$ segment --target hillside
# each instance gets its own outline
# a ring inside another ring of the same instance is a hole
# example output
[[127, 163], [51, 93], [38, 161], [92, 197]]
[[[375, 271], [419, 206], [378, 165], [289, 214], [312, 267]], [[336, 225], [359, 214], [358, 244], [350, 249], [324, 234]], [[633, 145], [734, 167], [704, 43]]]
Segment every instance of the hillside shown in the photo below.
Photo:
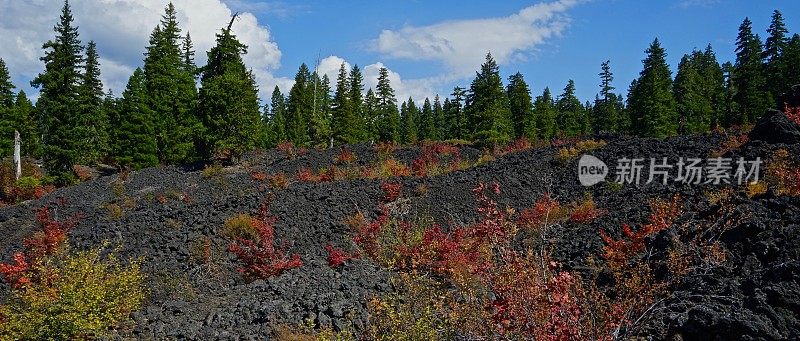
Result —
[[[197, 170], [168, 166], [103, 177], [53, 192], [43, 198], [0, 209], [0, 254], [6, 262], [22, 245], [22, 239], [35, 231], [35, 210], [48, 204], [58, 220], [79, 212], [81, 219], [68, 234], [69, 244], [79, 249], [97, 247], [105, 241], [118, 246], [120, 259], [140, 258], [149, 293], [143, 308], [130, 314], [135, 324], [119, 330], [112, 338], [249, 340], [270, 337], [279, 326], [298, 328], [308, 319], [318, 326], [352, 330], [359, 334], [367, 330], [369, 300], [399, 290], [393, 279], [399, 272], [365, 256], [335, 268], [328, 265], [326, 244], [353, 251], [353, 230], [344, 222], [360, 210], [371, 220], [381, 214], [377, 204], [385, 196], [380, 179], [356, 178], [327, 182], [297, 181], [296, 176], [301, 169], [316, 170], [333, 166], [342, 149], [310, 150], [294, 157], [278, 149], [248, 154], [233, 166]], [[783, 339], [800, 337], [800, 267], [799, 263], [800, 197], [778, 194], [774, 188], [748, 197], [745, 185], [695, 185], [676, 182], [617, 186], [604, 183], [584, 188], [577, 179], [578, 157], [563, 158], [563, 149], [576, 144], [566, 140], [562, 146], [532, 147], [486, 159], [481, 151], [468, 146], [457, 147], [463, 160], [484, 159], [479, 163], [439, 175], [394, 177], [389, 180], [402, 184], [402, 195], [391, 203], [393, 211], [404, 218], [431, 217], [447, 231], [479, 220], [473, 189], [481, 183], [498, 182], [501, 192], [496, 196], [500, 207], [513, 209], [515, 218], [547, 193], [561, 203], [580, 202], [590, 193], [600, 216], [580, 223], [573, 219], [557, 221], [548, 227], [546, 242], [560, 267], [590, 279], [605, 245], [600, 229], [619, 239], [622, 223], [640, 226], [647, 222], [652, 198], [669, 200], [678, 194], [682, 208], [669, 228], [647, 237], [647, 250], [654, 258], [663, 257], [680, 236], [696, 236], [701, 226], [722, 226], [718, 231], [703, 237], [718, 241], [725, 259], [713, 266], [694, 268], [655, 301], [633, 333], [658, 338], [711, 339]], [[668, 158], [673, 164], [680, 158], [709, 158], [716, 150], [727, 158], [752, 160], [759, 156], [767, 167], [780, 148], [796, 159], [800, 152], [800, 143], [752, 140], [726, 151], [722, 146], [737, 136], [732, 133], [716, 133], [664, 139], [597, 136], [608, 144], [588, 152], [604, 161], [613, 170], [619, 158]], [[232, 241], [221, 232], [227, 220], [239, 213], [257, 214], [260, 203], [271, 196], [269, 211], [276, 219], [276, 243], [299, 255], [303, 265], [267, 279], [246, 280], [237, 270], [236, 257], [225, 249]], [[353, 145], [346, 147], [355, 154], [346, 167], [373, 165], [380, 157], [372, 145]], [[423, 152], [419, 146], [393, 151], [394, 158], [409, 165]], [[288, 187], [270, 185], [269, 177], [282, 172], [290, 179]], [[610, 274], [600, 270], [597, 285], [610, 286]], [[523, 233], [513, 243], [515, 250], [526, 248]], [[653, 267], [655, 278], [667, 276], [664, 267]], [[2, 284], [2, 300], [8, 299], [8, 287]], [[641, 176], [647, 179], [647, 166]]]

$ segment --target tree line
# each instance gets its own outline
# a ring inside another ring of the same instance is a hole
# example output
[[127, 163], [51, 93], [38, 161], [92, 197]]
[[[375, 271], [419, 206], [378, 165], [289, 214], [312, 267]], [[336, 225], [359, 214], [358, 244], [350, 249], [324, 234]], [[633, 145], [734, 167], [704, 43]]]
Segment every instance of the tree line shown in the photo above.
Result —
[[625, 97], [615, 91], [610, 61], [601, 63], [599, 91], [594, 100], [583, 103], [575, 96], [576, 85], [571, 79], [557, 96], [548, 88], [534, 98], [522, 73], [512, 74], [505, 85], [496, 62], [489, 53], [468, 88], [456, 86], [447, 98], [426, 98], [419, 104], [411, 97], [399, 104], [385, 68], [380, 68], [377, 87], [365, 90], [364, 78], [358, 64], [349, 69], [342, 63], [336, 81], [312, 71], [302, 63], [286, 96], [276, 85], [269, 103], [261, 107], [254, 75], [241, 60], [248, 48], [237, 39], [231, 28], [235, 18], [216, 35], [216, 45], [207, 52], [207, 65], [197, 67], [191, 36], [180, 31], [175, 7], [170, 3], [151, 34], [142, 65], [135, 70], [120, 98], [103, 91], [96, 43], [82, 45], [69, 3], [65, 0], [53, 39], [43, 44], [45, 70], [30, 83], [41, 92], [35, 106], [22, 90], [15, 94], [6, 65], [0, 58], [0, 153], [4, 156], [11, 154], [14, 129], [22, 133], [24, 155], [42, 158], [49, 173], [70, 182], [73, 164], [111, 163], [133, 168], [234, 157], [259, 147], [272, 147], [284, 141], [303, 146], [325, 146], [364, 142], [395, 142], [408, 145], [419, 141], [461, 139], [496, 146], [520, 137], [536, 140], [604, 133], [620, 133], [656, 137], [705, 132], [720, 127], [752, 124], [767, 108], [780, 106], [780, 95], [800, 81], [800, 34], [789, 35], [781, 13], [775, 10], [763, 44], [747, 17], [739, 27], [735, 62], [719, 63], [711, 46], [682, 56], [674, 79], [658, 38], [648, 47], [640, 75], [632, 81]]

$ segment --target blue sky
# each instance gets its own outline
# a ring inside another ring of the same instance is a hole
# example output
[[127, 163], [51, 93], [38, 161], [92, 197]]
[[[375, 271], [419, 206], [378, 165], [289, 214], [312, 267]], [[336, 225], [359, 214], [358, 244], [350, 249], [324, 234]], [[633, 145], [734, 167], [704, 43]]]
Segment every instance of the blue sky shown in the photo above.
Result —
[[[341, 1], [175, 0], [182, 26], [193, 34], [202, 63], [204, 51], [213, 44], [213, 33], [226, 22], [232, 11], [245, 13], [233, 29], [252, 49], [246, 60], [256, 73], [264, 98], [277, 83], [286, 92], [300, 63], [305, 62], [313, 66], [318, 55], [322, 61], [319, 71], [333, 75], [341, 62], [365, 67], [366, 85], [372, 85], [378, 68], [384, 66], [391, 70], [398, 95], [419, 97], [449, 94], [455, 85], [468, 86], [485, 53], [490, 50], [498, 57], [503, 78], [521, 71], [537, 96], [546, 85], [558, 95], [570, 78], [575, 80], [579, 99], [592, 100], [598, 88], [598, 74], [602, 60], [611, 60], [617, 91], [624, 94], [630, 82], [640, 71], [645, 48], [657, 36], [667, 50], [669, 63], [674, 71], [682, 55], [711, 43], [721, 62], [734, 59], [734, 44], [739, 24], [746, 16], [752, 19], [755, 32], [764, 37], [773, 9], [783, 11], [790, 32], [800, 32], [800, 1], [745, 1], [699, 0], [649, 1], [620, 0], [505, 1], [491, 4], [485, 1]], [[167, 0], [72, 0], [82, 39], [98, 41], [106, 86], [119, 93], [135, 67], [140, 66], [147, 36], [157, 22]], [[41, 43], [52, 35], [51, 28], [57, 18], [60, 0], [13, 1], [0, 0], [0, 57], [9, 63], [15, 83], [22, 89], [32, 92], [27, 83], [40, 69]]]

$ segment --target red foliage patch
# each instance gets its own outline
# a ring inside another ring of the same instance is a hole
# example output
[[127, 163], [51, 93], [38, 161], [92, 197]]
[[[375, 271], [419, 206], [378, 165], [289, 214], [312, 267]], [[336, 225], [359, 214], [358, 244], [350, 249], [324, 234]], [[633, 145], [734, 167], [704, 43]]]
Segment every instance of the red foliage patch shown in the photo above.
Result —
[[340, 249], [336, 248], [329, 244], [324, 247], [328, 255], [327, 259], [329, 266], [334, 267], [338, 267], [347, 261], [359, 258], [361, 256], [357, 253], [350, 254]]
[[441, 143], [423, 144], [420, 155], [412, 161], [411, 171], [416, 176], [423, 177], [428, 176], [430, 171], [435, 167], [445, 170], [457, 170], [461, 160], [461, 156], [459, 148], [449, 144]]
[[800, 125], [800, 107], [789, 107], [788, 104], [785, 107], [785, 113], [788, 118], [793, 121], [799, 125]]
[[521, 137], [506, 146], [501, 150], [501, 154], [506, 154], [518, 152], [530, 149], [532, 146], [529, 140], [525, 137]]
[[21, 288], [30, 283], [30, 264], [27, 262], [26, 257], [22, 252], [16, 252], [13, 257], [14, 264], [0, 263], [0, 275], [6, 283], [15, 288]]
[[250, 173], [250, 175], [252, 180], [260, 182], [268, 179], [268, 175], [266, 173], [258, 171], [254, 171]]
[[347, 149], [343, 149], [334, 157], [334, 162], [339, 163], [353, 163], [357, 158], [356, 156], [351, 150]]
[[259, 208], [259, 216], [253, 219], [251, 223], [258, 233], [260, 239], [258, 243], [248, 239], [242, 238], [238, 238], [229, 245], [228, 250], [236, 255], [238, 260], [242, 263], [242, 267], [236, 268], [239, 272], [253, 278], [266, 278], [279, 275], [284, 271], [302, 266], [302, 262], [298, 253], [287, 257], [284, 248], [277, 248], [273, 245], [274, 241], [274, 225], [277, 219], [269, 213], [269, 199]]
[[384, 193], [384, 197], [383, 197], [382, 201], [387, 203], [392, 202], [398, 199], [402, 192], [402, 184], [398, 183], [388, 182], [383, 182], [381, 185], [381, 189]]
[[550, 214], [560, 208], [560, 203], [551, 197], [549, 193], [545, 193], [540, 199], [535, 202], [534, 207], [524, 209], [519, 215], [517, 219], [517, 225], [521, 227], [534, 228], [550, 220]]

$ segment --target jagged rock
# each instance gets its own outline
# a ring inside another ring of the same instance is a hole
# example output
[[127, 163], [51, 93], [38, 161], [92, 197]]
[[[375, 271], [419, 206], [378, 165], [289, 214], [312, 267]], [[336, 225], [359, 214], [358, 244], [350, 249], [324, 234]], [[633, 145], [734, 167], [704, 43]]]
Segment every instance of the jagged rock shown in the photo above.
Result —
[[791, 144], [800, 143], [800, 125], [792, 121], [782, 112], [770, 109], [766, 114], [759, 119], [749, 136], [750, 140], [758, 140], [770, 143], [780, 143]]

